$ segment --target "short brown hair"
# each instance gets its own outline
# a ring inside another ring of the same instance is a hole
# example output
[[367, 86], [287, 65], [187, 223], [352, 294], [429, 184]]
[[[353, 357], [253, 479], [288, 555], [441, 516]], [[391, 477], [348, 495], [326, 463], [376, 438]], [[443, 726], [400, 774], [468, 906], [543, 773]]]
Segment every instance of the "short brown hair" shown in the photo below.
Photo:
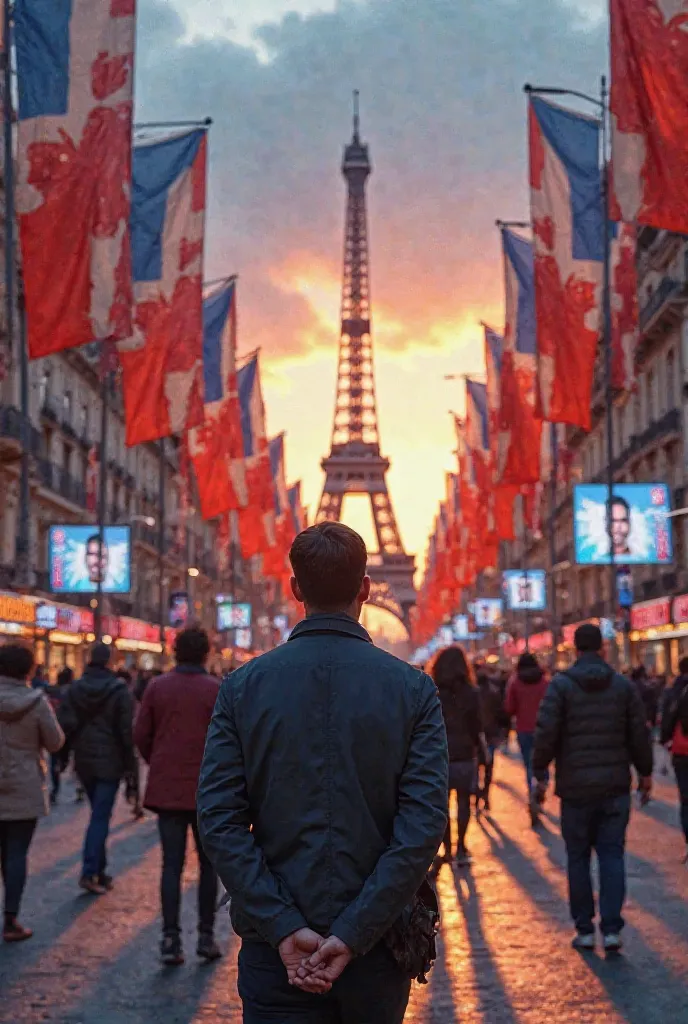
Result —
[[325, 522], [308, 528], [297, 536], [292, 545], [289, 556], [293, 571], [306, 604], [315, 609], [326, 611], [343, 610], [351, 605], [359, 592], [366, 571], [367, 553], [365, 544], [360, 535], [340, 522]]
[[182, 664], [203, 666], [210, 653], [210, 644], [208, 634], [200, 625], [191, 625], [183, 630], [177, 635], [174, 646], [176, 662]]
[[0, 676], [4, 676], [18, 680], [26, 679], [34, 666], [34, 657], [32, 652], [26, 645], [19, 643], [7, 643], [0, 646]]

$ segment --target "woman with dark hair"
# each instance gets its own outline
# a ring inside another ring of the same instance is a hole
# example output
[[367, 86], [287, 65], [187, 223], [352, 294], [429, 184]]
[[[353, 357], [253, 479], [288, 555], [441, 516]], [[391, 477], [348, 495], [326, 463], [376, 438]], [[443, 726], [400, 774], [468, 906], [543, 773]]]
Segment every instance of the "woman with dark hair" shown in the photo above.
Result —
[[[489, 758], [482, 727], [479, 692], [475, 682], [473, 671], [462, 648], [457, 645], [438, 652], [428, 670], [437, 687], [441, 701], [447, 734], [449, 754], [449, 797], [453, 789], [457, 792], [458, 810], [458, 841], [456, 859], [458, 865], [463, 866], [471, 861], [465, 842], [471, 814], [471, 797], [476, 793], [478, 754], [483, 749], [485, 759]], [[452, 860], [451, 839], [451, 823], [448, 819], [444, 843], [444, 858], [447, 862]]]
[[54, 754], [63, 746], [64, 736], [44, 691], [32, 689], [28, 681], [34, 662], [32, 652], [20, 644], [0, 645], [0, 862], [4, 887], [4, 919], [3, 938], [5, 942], [16, 942], [31, 938], [31, 930], [23, 927], [17, 920], [26, 880], [28, 850], [39, 818], [48, 814], [48, 799], [43, 751]]

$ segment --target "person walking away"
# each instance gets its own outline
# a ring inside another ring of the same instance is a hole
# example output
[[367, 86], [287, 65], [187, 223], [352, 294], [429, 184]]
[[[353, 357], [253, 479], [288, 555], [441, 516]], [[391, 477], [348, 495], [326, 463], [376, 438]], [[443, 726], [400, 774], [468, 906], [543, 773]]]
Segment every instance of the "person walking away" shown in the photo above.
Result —
[[47, 773], [42, 751], [54, 754], [62, 747], [64, 736], [49, 702], [42, 690], [33, 690], [27, 681], [33, 667], [33, 655], [26, 647], [16, 644], [0, 645], [0, 865], [4, 888], [4, 915], [3, 936], [4, 942], [16, 942], [31, 939], [32, 931], [19, 923], [18, 916], [27, 875], [27, 857], [38, 819], [48, 814]]
[[[428, 670], [438, 690], [447, 733], [449, 764], [449, 801], [452, 791], [456, 791], [458, 808], [457, 813], [458, 835], [456, 861], [458, 866], [466, 866], [471, 860], [466, 844], [466, 838], [471, 816], [471, 799], [477, 789], [478, 758], [479, 751], [486, 751], [485, 738], [482, 731], [480, 700], [472, 669], [462, 648], [458, 645], [439, 651]], [[444, 861], [452, 862], [451, 819], [448, 811], [447, 822], [444, 839]]]
[[38, 689], [47, 692], [50, 685], [49, 679], [45, 676], [44, 667], [40, 664], [36, 664], [33, 677], [32, 676], [31, 685], [33, 689]]
[[111, 818], [119, 786], [123, 778], [134, 771], [136, 766], [133, 738], [133, 716], [132, 701], [126, 686], [108, 667], [110, 648], [102, 643], [95, 643], [91, 650], [90, 661], [82, 678], [73, 682], [57, 716], [66, 736], [67, 745], [74, 750], [75, 767], [91, 807], [91, 814], [85, 837], [83, 856], [83, 868], [79, 884], [82, 889], [96, 895], [103, 895], [113, 887], [113, 878], [106, 873], [107, 861], [106, 847]]
[[591, 877], [591, 854], [596, 851], [599, 868], [600, 889], [599, 896], [600, 923], [605, 949], [610, 952], [621, 950], [623, 922], [622, 911], [626, 893], [625, 838], [630, 815], [631, 765], [638, 771], [640, 796], [646, 802], [651, 794], [653, 753], [641, 698], [633, 682], [615, 672], [602, 658], [602, 636], [599, 627], [587, 623], [576, 630], [574, 640], [578, 658], [570, 669], [555, 675], [539, 710], [533, 754], [533, 769], [541, 798], [545, 795], [549, 763], [556, 761], [556, 791], [561, 800], [561, 826], [567, 852], [570, 907], [576, 930], [573, 946], [586, 951], [595, 948], [595, 905]]
[[163, 858], [161, 889], [163, 928], [161, 955], [164, 964], [179, 965], [184, 962], [180, 924], [181, 883], [185, 860], [188, 830], [192, 831], [198, 855], [200, 870], [198, 897], [198, 956], [209, 961], [219, 958], [221, 953], [214, 939], [214, 924], [218, 885], [217, 876], [201, 844], [196, 813], [196, 792], [207, 732], [219, 691], [219, 681], [205, 671], [205, 666], [210, 650], [208, 635], [202, 628], [190, 627], [178, 634], [175, 643], [176, 666], [171, 672], [157, 677], [147, 686], [135, 725], [134, 739], [141, 755], [150, 767], [143, 805], [157, 814]]
[[325, 522], [300, 533], [290, 551], [293, 596], [305, 605], [306, 617], [294, 629], [288, 642], [242, 666], [223, 681], [208, 735], [197, 797], [201, 840], [231, 898], [230, 911], [234, 928], [242, 940], [237, 978], [246, 1024], [288, 1020], [336, 1019], [341, 1024], [402, 1024], [412, 978], [435, 957], [429, 941], [419, 934], [413, 944], [414, 966], [401, 966], [401, 947], [409, 949], [411, 904], [422, 918], [434, 921], [426, 875], [445, 833], [447, 802], [447, 741], [438, 693], [431, 678], [374, 646], [358, 619], [370, 592], [366, 547], [360, 536], [341, 523]]
[[549, 681], [534, 655], [525, 652], [519, 659], [516, 672], [510, 680], [507, 689], [505, 704], [505, 710], [510, 717], [515, 718], [517, 737], [525, 768], [529, 810], [532, 825], [536, 825], [539, 819], [539, 806], [533, 797], [532, 753], [537, 716], [540, 705], [549, 685]]
[[661, 743], [670, 746], [673, 766], [679, 793], [681, 822], [686, 844], [684, 863], [688, 864], [688, 658], [682, 658], [679, 664], [679, 675], [670, 689], [666, 691], [665, 695], [661, 729]]
[[485, 736], [487, 756], [480, 759], [483, 774], [482, 783], [479, 787], [476, 802], [476, 810], [479, 811], [482, 802], [482, 808], [486, 813], [490, 813], [490, 790], [493, 778], [495, 752], [503, 740], [504, 733], [509, 724], [504, 707], [504, 697], [499, 683], [486, 670], [477, 675], [480, 703], [481, 718]]
[[[64, 666], [57, 675], [56, 685], [47, 691], [47, 695], [52, 708], [57, 716], [60, 705], [74, 678], [73, 670], [68, 666]], [[61, 776], [66, 767], [64, 755], [61, 751], [50, 756], [50, 774], [51, 782], [50, 801], [51, 805], [56, 805], [61, 787]]]

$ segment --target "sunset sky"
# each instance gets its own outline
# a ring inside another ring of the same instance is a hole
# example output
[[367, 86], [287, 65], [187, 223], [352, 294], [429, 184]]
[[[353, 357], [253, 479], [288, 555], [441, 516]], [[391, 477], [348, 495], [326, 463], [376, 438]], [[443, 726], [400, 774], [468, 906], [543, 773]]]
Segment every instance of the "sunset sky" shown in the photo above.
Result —
[[287, 431], [288, 476], [303, 479], [306, 501], [314, 510], [323, 484], [319, 461], [328, 451], [334, 403], [345, 191], [339, 168], [342, 146], [351, 136], [351, 90], [361, 90], [362, 133], [371, 148], [374, 171], [369, 187], [373, 314], [379, 416], [383, 451], [394, 463], [389, 481], [406, 549], [421, 558], [436, 506], [444, 491], [444, 470], [453, 467], [450, 409], [461, 407], [460, 382], [445, 382], [445, 374], [479, 372], [483, 369], [481, 319], [503, 326], [502, 276], [495, 220], [527, 217], [524, 81], [595, 91], [606, 64], [605, 0], [221, 0], [139, 0], [137, 120], [213, 116], [206, 277], [239, 273], [239, 351], [261, 347], [270, 432]]

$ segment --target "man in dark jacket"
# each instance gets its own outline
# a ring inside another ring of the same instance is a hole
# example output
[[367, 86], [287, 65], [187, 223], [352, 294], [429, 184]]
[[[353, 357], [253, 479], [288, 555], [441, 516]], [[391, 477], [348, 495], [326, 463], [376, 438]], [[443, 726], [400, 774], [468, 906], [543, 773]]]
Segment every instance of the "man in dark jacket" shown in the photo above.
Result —
[[548, 765], [556, 759], [556, 791], [561, 799], [561, 826], [567, 850], [570, 905], [577, 932], [573, 945], [581, 950], [595, 948], [595, 907], [590, 871], [591, 852], [595, 849], [599, 865], [601, 930], [607, 952], [621, 949], [622, 910], [625, 899], [625, 837], [630, 814], [631, 764], [637, 769], [642, 799], [649, 799], [652, 783], [653, 754], [642, 703], [634, 683], [617, 673], [601, 658], [602, 636], [598, 627], [587, 623], [576, 630], [575, 641], [578, 659], [572, 668], [554, 677], [538, 713], [532, 769], [544, 798]]
[[305, 605], [307, 617], [295, 628], [288, 643], [240, 668], [223, 682], [208, 736], [198, 793], [199, 820], [204, 845], [230, 895], [232, 922], [243, 941], [239, 959], [239, 986], [246, 1022], [316, 1019], [317, 1010], [343, 1022], [375, 1020], [377, 1024], [402, 1024], [411, 983], [383, 941], [419, 888], [445, 833], [447, 792], [447, 739], [436, 689], [429, 677], [375, 647], [357, 620], [370, 589], [363, 539], [341, 523], [325, 523], [310, 528], [297, 537], [290, 552], [293, 594]]
[[181, 880], [184, 868], [188, 829], [192, 830], [200, 863], [198, 955], [207, 960], [217, 959], [221, 954], [214, 940], [214, 923], [218, 884], [216, 874], [202, 847], [198, 831], [196, 809], [196, 791], [208, 728], [219, 691], [219, 681], [204, 670], [210, 649], [207, 632], [199, 627], [190, 627], [178, 634], [175, 643], [176, 666], [174, 670], [151, 681], [145, 691], [135, 726], [134, 738], [141, 755], [150, 766], [144, 803], [146, 807], [157, 813], [163, 857], [161, 888], [163, 923], [161, 958], [165, 964], [175, 966], [184, 963], [179, 916], [180, 910]]
[[72, 683], [59, 708], [58, 719], [65, 733], [67, 746], [74, 750], [75, 768], [91, 804], [91, 816], [85, 839], [80, 887], [91, 893], [101, 895], [112, 888], [112, 879], [106, 872], [106, 846], [111, 818], [119, 786], [123, 777], [135, 771], [136, 764], [132, 733], [133, 723], [132, 701], [126, 685], [107, 667], [110, 657], [110, 648], [102, 643], [95, 643], [91, 651], [90, 661], [82, 678]]

